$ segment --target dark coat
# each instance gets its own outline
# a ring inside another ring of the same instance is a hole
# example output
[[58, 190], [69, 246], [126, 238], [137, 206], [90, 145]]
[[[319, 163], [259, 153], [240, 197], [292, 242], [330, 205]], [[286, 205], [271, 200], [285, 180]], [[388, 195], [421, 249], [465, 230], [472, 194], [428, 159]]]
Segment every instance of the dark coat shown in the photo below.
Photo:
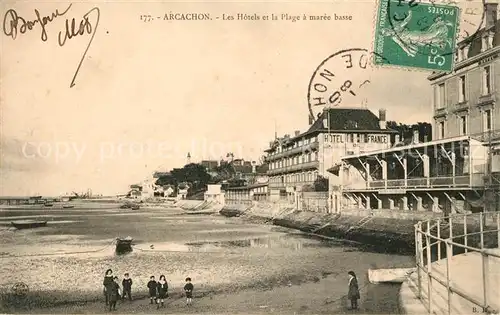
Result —
[[113, 278], [113, 276], [105, 276], [103, 281], [104, 291], [106, 293], [108, 289], [108, 287], [114, 283]]
[[119, 292], [119, 286], [115, 281], [107, 286], [107, 292], [108, 298], [110, 302], [114, 302], [118, 301], [120, 297]]
[[149, 290], [149, 295], [152, 297], [156, 296], [157, 288], [157, 282], [153, 280], [150, 280], [147, 285], [147, 286]]
[[158, 282], [157, 288], [158, 292], [158, 297], [162, 299], [168, 297], [168, 283], [166, 282], [162, 284], [163, 283]]
[[359, 289], [358, 285], [357, 278], [354, 278], [350, 281], [349, 286], [348, 294], [347, 296], [349, 300], [359, 299], [360, 297]]
[[130, 290], [132, 286], [133, 283], [131, 278], [127, 278], [129, 279], [123, 279], [122, 284], [123, 289], [126, 290]]
[[184, 291], [185, 291], [187, 299], [188, 298], [192, 298], [192, 295], [194, 287], [192, 283], [186, 283], [184, 287]]

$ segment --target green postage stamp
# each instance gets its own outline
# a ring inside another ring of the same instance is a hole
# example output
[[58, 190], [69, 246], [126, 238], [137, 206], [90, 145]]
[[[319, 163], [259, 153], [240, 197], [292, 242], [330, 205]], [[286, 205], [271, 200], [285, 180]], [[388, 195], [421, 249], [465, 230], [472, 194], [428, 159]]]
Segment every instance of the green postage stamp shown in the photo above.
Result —
[[460, 11], [458, 7], [413, 1], [397, 0], [380, 0], [378, 9], [374, 48], [375, 54], [374, 65], [389, 65], [443, 71], [449, 71], [453, 69], [456, 40]]

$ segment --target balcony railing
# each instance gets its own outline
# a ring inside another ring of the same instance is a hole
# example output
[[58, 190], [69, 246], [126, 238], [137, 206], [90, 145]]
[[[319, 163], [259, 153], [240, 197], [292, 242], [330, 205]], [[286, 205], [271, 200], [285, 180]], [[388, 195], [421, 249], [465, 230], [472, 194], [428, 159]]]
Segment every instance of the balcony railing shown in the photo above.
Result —
[[320, 146], [318, 141], [315, 141], [308, 144], [298, 147], [290, 149], [277, 153], [270, 155], [266, 157], [267, 161], [273, 161], [278, 160], [284, 157], [294, 155], [298, 153], [311, 151], [316, 149]]
[[297, 171], [309, 169], [314, 169], [319, 167], [319, 161], [310, 161], [312, 162], [307, 162], [293, 165], [274, 169], [268, 170], [268, 175], [273, 175], [280, 174]]
[[463, 188], [484, 187], [484, 174], [471, 174], [473, 175], [468, 175], [449, 177], [445, 177], [413, 178], [408, 178], [405, 183], [404, 179], [374, 180], [367, 182], [344, 186], [344, 190], [353, 190], [366, 189], [370, 190], [391, 189], [412, 189], [435, 188]]

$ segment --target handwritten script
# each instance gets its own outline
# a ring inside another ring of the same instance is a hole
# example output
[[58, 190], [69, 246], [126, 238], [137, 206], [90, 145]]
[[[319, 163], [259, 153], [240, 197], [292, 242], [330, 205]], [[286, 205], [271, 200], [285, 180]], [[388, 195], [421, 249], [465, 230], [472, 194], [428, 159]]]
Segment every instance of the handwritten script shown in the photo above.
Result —
[[[100, 8], [94, 7], [84, 15], [78, 22], [74, 18], [65, 20], [65, 29], [58, 34], [58, 43], [60, 47], [64, 46], [67, 41], [75, 37], [87, 34], [91, 35], [90, 39], [82, 56], [70, 84], [70, 89], [75, 85], [75, 81], [83, 62], [93, 40], [99, 24], [100, 16]], [[48, 38], [48, 34], [46, 28], [48, 24], [58, 17], [64, 16], [71, 9], [72, 3], [62, 13], [57, 10], [46, 16], [41, 16], [39, 10], [34, 9], [36, 18], [32, 20], [28, 20], [18, 15], [16, 11], [12, 9], [8, 10], [5, 14], [3, 22], [3, 31], [5, 35], [11, 37], [14, 41], [19, 33], [24, 34], [34, 29], [36, 25], [40, 25], [41, 31], [41, 40], [45, 42]]]

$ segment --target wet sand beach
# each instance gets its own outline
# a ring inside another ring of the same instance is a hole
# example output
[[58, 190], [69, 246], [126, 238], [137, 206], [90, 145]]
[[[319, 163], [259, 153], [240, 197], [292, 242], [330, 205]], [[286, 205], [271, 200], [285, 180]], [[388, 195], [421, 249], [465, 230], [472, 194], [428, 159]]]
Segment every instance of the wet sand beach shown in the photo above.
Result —
[[[118, 313], [242, 313], [269, 314], [318, 313], [327, 314], [348, 312], [345, 296], [347, 288], [347, 271], [354, 270], [358, 275], [361, 292], [360, 309], [357, 313], [399, 313], [398, 300], [398, 285], [373, 285], [368, 283], [367, 268], [407, 267], [412, 265], [413, 257], [370, 252], [365, 248], [342, 242], [308, 236], [296, 231], [269, 225], [250, 224], [238, 218], [227, 218], [217, 215], [187, 215], [179, 209], [142, 208], [138, 210], [117, 209], [115, 204], [99, 207], [93, 204], [68, 209], [12, 208], [0, 210], [0, 224], [1, 242], [0, 292], [2, 296], [2, 313], [106, 313], [102, 293], [102, 279], [106, 269], [111, 268], [121, 281], [125, 272], [129, 272], [134, 282], [133, 289], [134, 302], [118, 302]], [[165, 309], [156, 310], [146, 298], [149, 275], [158, 276], [165, 273], [169, 284], [169, 297]], [[49, 221], [47, 227], [28, 230], [16, 230], [8, 226], [12, 220], [37, 218]], [[117, 237], [131, 236], [134, 240], [133, 253], [115, 256], [113, 241]], [[186, 276], [191, 277], [195, 286], [193, 307], [185, 307], [182, 289]], [[30, 290], [25, 297], [13, 297], [12, 286], [19, 282], [27, 284]]]

